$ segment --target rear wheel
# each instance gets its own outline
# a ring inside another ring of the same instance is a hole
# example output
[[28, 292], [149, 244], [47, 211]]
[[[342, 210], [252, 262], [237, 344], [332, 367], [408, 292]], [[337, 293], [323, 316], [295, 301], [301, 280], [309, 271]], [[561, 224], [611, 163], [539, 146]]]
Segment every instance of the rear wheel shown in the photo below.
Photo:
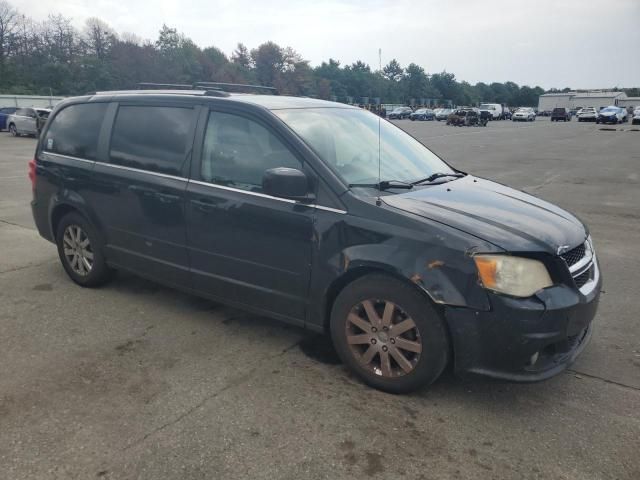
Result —
[[11, 135], [15, 137], [19, 136], [16, 126], [13, 124], [12, 123], [9, 127], [9, 131]]
[[62, 218], [57, 227], [56, 240], [59, 256], [65, 271], [74, 282], [84, 287], [92, 287], [101, 285], [111, 278], [112, 272], [106, 263], [102, 248], [103, 242], [95, 230], [84, 217], [76, 213], [69, 213]]
[[393, 278], [377, 274], [360, 278], [345, 288], [336, 299], [331, 314], [331, 334], [337, 352], [345, 364], [368, 385], [392, 393], [405, 393], [428, 385], [437, 379], [446, 365], [449, 353], [448, 339], [442, 320], [430, 303], [416, 288]]

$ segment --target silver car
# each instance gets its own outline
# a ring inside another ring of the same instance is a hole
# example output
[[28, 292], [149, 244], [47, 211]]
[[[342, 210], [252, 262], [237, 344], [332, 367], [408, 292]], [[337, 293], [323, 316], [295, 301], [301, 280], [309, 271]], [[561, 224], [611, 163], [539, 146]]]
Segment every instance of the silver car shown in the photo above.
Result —
[[50, 109], [42, 108], [26, 107], [28, 108], [20, 108], [11, 115], [8, 118], [6, 123], [9, 131], [13, 136], [28, 135], [38, 135], [45, 123], [51, 111]]

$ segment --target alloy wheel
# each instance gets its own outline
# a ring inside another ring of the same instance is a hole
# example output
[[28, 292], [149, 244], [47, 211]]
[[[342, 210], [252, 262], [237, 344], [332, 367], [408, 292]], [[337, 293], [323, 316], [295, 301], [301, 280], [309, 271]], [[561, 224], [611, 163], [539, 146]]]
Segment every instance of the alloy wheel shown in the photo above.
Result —
[[422, 340], [414, 320], [397, 305], [389, 301], [376, 299], [368, 299], [354, 306], [348, 315], [346, 326], [346, 339], [350, 350], [361, 366], [379, 376], [390, 378], [407, 375], [415, 369], [422, 351]]
[[94, 256], [89, 237], [79, 225], [70, 225], [66, 227], [63, 236], [63, 250], [65, 258], [72, 270], [80, 276], [86, 276], [93, 270]]

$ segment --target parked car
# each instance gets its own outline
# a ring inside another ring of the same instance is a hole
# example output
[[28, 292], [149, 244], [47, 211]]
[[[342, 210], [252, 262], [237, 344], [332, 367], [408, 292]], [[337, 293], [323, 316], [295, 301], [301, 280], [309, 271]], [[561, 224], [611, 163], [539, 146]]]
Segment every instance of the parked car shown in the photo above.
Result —
[[437, 110], [435, 116], [436, 120], [439, 121], [445, 120], [446, 121], [448, 117], [452, 112], [454, 110], [446, 108], [442, 108]]
[[8, 117], [7, 122], [9, 132], [14, 136], [27, 135], [32, 135], [37, 136], [44, 125], [51, 111], [50, 109], [28, 107], [30, 108], [19, 108], [12, 114]]
[[604, 108], [600, 110], [596, 119], [596, 123], [623, 123], [628, 121], [628, 116], [626, 109], [615, 106], [610, 106]]
[[501, 117], [505, 120], [511, 120], [512, 118], [512, 113], [510, 109], [508, 108], [504, 108], [503, 111], [503, 117]]
[[405, 119], [410, 117], [411, 113], [413, 113], [413, 110], [409, 107], [400, 107], [395, 109], [390, 113], [388, 114], [388, 118], [391, 119]]
[[640, 107], [636, 107], [634, 111], [633, 110], [632, 121], [632, 125], [640, 125]]
[[535, 121], [536, 115], [533, 109], [529, 107], [521, 107], [514, 112], [512, 116], [512, 121]]
[[418, 109], [410, 114], [409, 118], [412, 120], [433, 120], [435, 119], [435, 115], [433, 111], [433, 110], [426, 108], [420, 108], [422, 109]]
[[484, 103], [479, 105], [479, 110], [486, 110], [490, 112], [492, 120], [498, 120], [503, 118], [503, 108], [501, 104], [495, 103]]
[[9, 116], [14, 113], [17, 109], [18, 108], [12, 107], [3, 107], [5, 108], [0, 108], [0, 131], [9, 129], [8, 128], [8, 126], [7, 121]]
[[551, 121], [556, 121], [556, 122], [561, 120], [565, 122], [571, 120], [571, 114], [568, 108], [562, 107], [558, 107], [554, 108], [551, 114]]
[[598, 113], [594, 107], [584, 107], [576, 115], [579, 122], [590, 121], [596, 121], [598, 114]]
[[466, 107], [452, 111], [447, 120], [447, 125], [460, 126], [486, 126], [490, 118], [491, 114], [487, 111], [481, 111], [476, 108], [469, 107]]
[[82, 287], [96, 287], [109, 280], [114, 269], [126, 270], [175, 288], [330, 335], [341, 359], [356, 375], [374, 387], [399, 394], [433, 383], [449, 362], [458, 374], [474, 373], [514, 381], [538, 381], [558, 374], [575, 360], [590, 339], [601, 287], [601, 275], [588, 228], [576, 217], [544, 200], [453, 168], [404, 131], [365, 110], [315, 99], [191, 90], [111, 92], [67, 99], [56, 106], [43, 131], [28, 170], [33, 192], [32, 211], [39, 234], [57, 245], [60, 261], [69, 278]]

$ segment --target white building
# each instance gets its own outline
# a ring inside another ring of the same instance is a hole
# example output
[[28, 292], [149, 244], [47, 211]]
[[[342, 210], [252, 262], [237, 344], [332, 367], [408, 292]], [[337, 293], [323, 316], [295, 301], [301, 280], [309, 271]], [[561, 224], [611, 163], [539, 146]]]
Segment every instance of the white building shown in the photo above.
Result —
[[627, 98], [626, 94], [622, 92], [609, 91], [611, 92], [601, 91], [599, 92], [596, 91], [592, 92], [585, 92], [577, 93], [571, 98], [572, 108], [594, 107], [598, 110], [604, 107], [614, 105], [618, 105], [618, 102]]
[[620, 107], [627, 108], [631, 107], [633, 108], [640, 107], [640, 97], [626, 97], [626, 98], [618, 100], [618, 106]]
[[568, 92], [566, 93], [549, 93], [539, 96], [539, 100], [538, 109], [539, 112], [550, 111], [557, 107], [571, 108], [571, 98], [576, 92]]
[[601, 108], [612, 105], [617, 105], [624, 106], [620, 102], [625, 102], [628, 98], [624, 92], [614, 91], [588, 91], [580, 92], [572, 91], [564, 93], [549, 93], [541, 95], [539, 98], [538, 112], [550, 111], [557, 107], [563, 107], [573, 109], [588, 107], [594, 107], [598, 110]]

